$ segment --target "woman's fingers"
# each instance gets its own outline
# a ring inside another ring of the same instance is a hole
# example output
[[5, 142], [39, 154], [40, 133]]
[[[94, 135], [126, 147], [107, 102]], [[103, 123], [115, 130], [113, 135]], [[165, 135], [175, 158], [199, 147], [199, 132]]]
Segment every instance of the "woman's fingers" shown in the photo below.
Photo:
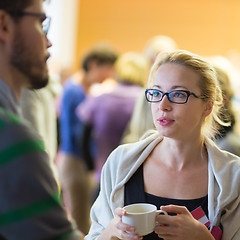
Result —
[[115, 223], [118, 233], [117, 235], [119, 239], [134, 240], [140, 240], [143, 238], [134, 233], [135, 231], [136, 230], [134, 226], [129, 225], [122, 222], [122, 216], [126, 215], [126, 211], [122, 208], [116, 208], [115, 211], [116, 217], [116, 221]]
[[126, 215], [126, 211], [122, 208], [116, 208], [115, 210], [115, 214], [120, 217], [123, 217], [121, 216]]
[[131, 226], [121, 222], [118, 222], [117, 224], [117, 228], [123, 231], [127, 232], [134, 233], [136, 229], [135, 228], [134, 226]]
[[189, 212], [185, 206], [169, 205], [165, 206], [161, 206], [161, 208], [160, 209], [169, 213], [184, 214], [188, 214]]

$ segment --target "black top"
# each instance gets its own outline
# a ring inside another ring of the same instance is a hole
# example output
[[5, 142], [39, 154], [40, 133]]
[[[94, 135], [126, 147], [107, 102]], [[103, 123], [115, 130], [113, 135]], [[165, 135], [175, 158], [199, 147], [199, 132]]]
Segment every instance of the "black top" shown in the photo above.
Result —
[[[157, 196], [147, 193], [144, 190], [143, 171], [143, 163], [139, 168], [125, 185], [125, 189], [124, 204], [127, 205], [135, 203], [149, 203], [154, 204], [158, 210], [160, 206], [164, 205], [175, 204], [173, 205], [185, 206], [190, 212], [197, 208], [201, 206], [207, 217], [208, 215], [208, 197], [207, 195], [201, 198], [195, 199], [186, 199], [188, 200], [180, 199], [175, 199], [165, 198]], [[145, 240], [159, 240], [160, 238], [154, 232], [152, 233], [147, 235], [142, 238]]]

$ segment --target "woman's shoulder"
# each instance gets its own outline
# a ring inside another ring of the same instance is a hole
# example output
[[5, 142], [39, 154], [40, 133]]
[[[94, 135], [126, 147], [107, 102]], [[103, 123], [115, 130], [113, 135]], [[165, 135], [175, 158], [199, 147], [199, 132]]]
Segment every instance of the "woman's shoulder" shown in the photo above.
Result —
[[110, 154], [106, 164], [110, 166], [116, 166], [121, 167], [123, 164], [126, 168], [130, 166], [131, 166], [138, 161], [144, 160], [149, 154], [152, 150], [162, 138], [155, 131], [153, 134], [149, 135], [145, 138], [133, 143], [127, 143], [120, 145]]
[[238, 173], [240, 178], [240, 157], [230, 152], [220, 149], [213, 141], [209, 140], [208, 139], [207, 146], [208, 152], [211, 165], [213, 166], [216, 171], [218, 170], [223, 172], [228, 172], [226, 171], [232, 172], [233, 170], [236, 175]]
[[221, 159], [226, 159], [240, 161], [240, 157], [230, 152], [220, 148], [213, 140], [207, 139], [206, 144], [208, 151], [214, 155], [215, 157], [215, 155], [219, 157]]

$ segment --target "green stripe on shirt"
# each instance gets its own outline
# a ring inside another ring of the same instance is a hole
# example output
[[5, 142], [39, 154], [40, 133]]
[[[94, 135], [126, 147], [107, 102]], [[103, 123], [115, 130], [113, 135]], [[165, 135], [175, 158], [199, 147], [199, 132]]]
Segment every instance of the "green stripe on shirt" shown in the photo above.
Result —
[[54, 194], [46, 198], [18, 209], [10, 211], [3, 213], [0, 214], [0, 227], [6, 225], [25, 220], [26, 219], [30, 218], [51, 210], [61, 205], [61, 201], [59, 197], [59, 193], [58, 191]]
[[14, 144], [0, 151], [0, 166], [9, 162], [13, 160], [18, 157], [20, 157], [26, 154], [39, 151], [43, 151], [45, 150], [43, 142], [40, 140], [26, 140]]
[[[7, 110], [1, 107], [0, 108], [0, 114], [2, 114], [12, 123], [18, 125], [22, 124], [22, 122], [18, 116], [10, 111]], [[6, 126], [7, 122], [6, 120], [0, 119], [0, 130], [1, 130]]]
[[0, 113], [1, 113], [7, 117], [8, 117], [9, 120], [13, 123], [18, 124], [22, 124], [21, 120], [20, 119], [17, 115], [12, 112], [5, 109], [1, 107], [0, 108]]

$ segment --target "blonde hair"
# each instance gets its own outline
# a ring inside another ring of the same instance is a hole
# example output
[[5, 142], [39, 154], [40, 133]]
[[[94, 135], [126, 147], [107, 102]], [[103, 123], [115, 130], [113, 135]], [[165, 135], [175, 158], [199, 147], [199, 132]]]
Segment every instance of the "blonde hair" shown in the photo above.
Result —
[[147, 81], [148, 69], [148, 65], [146, 60], [141, 54], [134, 52], [128, 52], [121, 55], [116, 62], [115, 65], [117, 80], [121, 82], [124, 82], [132, 84], [136, 84], [141, 86], [145, 86]]
[[213, 108], [211, 113], [206, 117], [202, 127], [202, 134], [206, 137], [213, 138], [218, 131], [218, 124], [223, 126], [227, 126], [230, 124], [223, 122], [220, 118], [220, 109], [222, 108], [223, 104], [222, 92], [217, 79], [216, 73], [212, 65], [203, 58], [197, 55], [184, 50], [178, 50], [171, 52], [164, 52], [159, 54], [156, 59], [152, 67], [149, 77], [148, 85], [151, 87], [155, 78], [156, 73], [160, 66], [166, 63], [174, 63], [182, 65], [187, 67], [193, 70], [200, 76], [199, 85], [201, 91], [201, 95], [205, 98], [202, 100], [206, 102], [211, 100], [213, 103]]

